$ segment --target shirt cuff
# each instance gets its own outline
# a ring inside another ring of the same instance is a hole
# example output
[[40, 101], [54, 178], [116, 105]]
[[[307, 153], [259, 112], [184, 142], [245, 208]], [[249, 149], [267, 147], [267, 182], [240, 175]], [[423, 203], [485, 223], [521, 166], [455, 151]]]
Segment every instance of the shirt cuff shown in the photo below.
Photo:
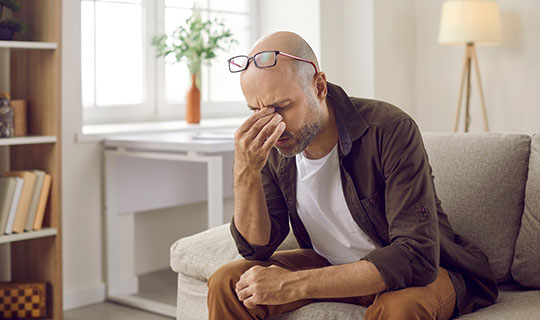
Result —
[[387, 287], [387, 291], [391, 291], [401, 289], [406, 287], [411, 283], [412, 273], [410, 262], [407, 256], [395, 245], [385, 246], [374, 250], [360, 260], [366, 260], [372, 263], [378, 270]]

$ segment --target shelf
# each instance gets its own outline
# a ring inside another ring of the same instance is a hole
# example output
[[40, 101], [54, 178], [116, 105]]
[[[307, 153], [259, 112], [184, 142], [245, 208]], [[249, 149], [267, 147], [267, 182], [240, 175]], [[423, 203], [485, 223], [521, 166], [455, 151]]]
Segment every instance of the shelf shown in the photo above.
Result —
[[57, 234], [57, 230], [53, 228], [44, 228], [44, 229], [37, 231], [23, 232], [25, 233], [16, 234], [4, 235], [0, 236], [0, 243], [8, 243], [12, 242], [25, 240], [38, 238], [45, 237], [53, 236]]
[[57, 43], [51, 42], [26, 41], [0, 41], [0, 48], [4, 48], [25, 49], [43, 49], [52, 50], [57, 49]]
[[57, 140], [56, 136], [41, 136], [35, 135], [37, 136], [27, 136], [8, 138], [0, 138], [0, 146], [13, 145], [35, 144], [50, 143], [55, 143]]

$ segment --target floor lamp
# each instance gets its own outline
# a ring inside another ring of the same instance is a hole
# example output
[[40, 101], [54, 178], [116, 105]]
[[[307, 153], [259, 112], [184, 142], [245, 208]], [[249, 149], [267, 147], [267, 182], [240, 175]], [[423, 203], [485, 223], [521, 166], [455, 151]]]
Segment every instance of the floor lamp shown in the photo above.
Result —
[[475, 69], [481, 103], [484, 131], [489, 131], [485, 101], [482, 86], [475, 44], [495, 44], [501, 41], [501, 26], [498, 6], [495, 1], [457, 0], [449, 0], [443, 3], [439, 33], [439, 43], [444, 44], [465, 44], [465, 54], [462, 73], [457, 107], [454, 125], [454, 132], [457, 132], [459, 122], [461, 106], [463, 98], [463, 89], [466, 85], [465, 122], [465, 132], [468, 132], [470, 121], [470, 109], [469, 111], [471, 88], [471, 73], [473, 68]]

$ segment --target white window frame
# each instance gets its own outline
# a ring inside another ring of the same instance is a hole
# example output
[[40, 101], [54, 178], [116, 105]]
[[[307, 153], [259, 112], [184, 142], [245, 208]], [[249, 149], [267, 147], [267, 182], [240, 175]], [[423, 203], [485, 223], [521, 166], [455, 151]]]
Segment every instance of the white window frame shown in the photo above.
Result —
[[[143, 31], [142, 40], [144, 45], [143, 60], [145, 67], [143, 71], [143, 103], [134, 105], [120, 105], [83, 107], [83, 124], [101, 124], [112, 123], [181, 120], [185, 120], [185, 103], [175, 104], [167, 104], [166, 99], [165, 74], [165, 58], [156, 58], [154, 48], [149, 45], [153, 36], [164, 33], [165, 0], [142, 0], [142, 13], [143, 17], [142, 26]], [[225, 102], [201, 102], [201, 117], [207, 119], [226, 118], [249, 115], [249, 111], [244, 100]], [[257, 0], [248, 0], [249, 10], [249, 23], [252, 27], [249, 36], [249, 42], [253, 43], [258, 35]], [[209, 78], [209, 68], [203, 68], [203, 77]], [[221, 12], [212, 10], [203, 9], [207, 12]], [[101, 0], [92, 0], [98, 2]]]

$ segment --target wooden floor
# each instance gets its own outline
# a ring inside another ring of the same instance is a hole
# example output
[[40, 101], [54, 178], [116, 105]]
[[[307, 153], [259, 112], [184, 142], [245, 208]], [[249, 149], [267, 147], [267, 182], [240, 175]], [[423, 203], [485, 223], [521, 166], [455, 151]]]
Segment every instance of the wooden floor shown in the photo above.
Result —
[[[92, 320], [96, 319], [111, 320], [170, 320], [170, 318], [114, 303], [109, 302], [105, 302], [89, 306], [71, 310], [64, 312], [64, 320]], [[177, 274], [171, 270], [167, 269], [154, 272], [139, 276], [139, 288], [140, 292], [136, 295], [142, 297], [172, 305], [176, 305]]]
[[77, 309], [75, 309], [64, 312], [64, 320], [97, 320], [99, 319], [108, 320], [170, 320], [170, 318], [147, 312], [113, 303], [105, 302]]

